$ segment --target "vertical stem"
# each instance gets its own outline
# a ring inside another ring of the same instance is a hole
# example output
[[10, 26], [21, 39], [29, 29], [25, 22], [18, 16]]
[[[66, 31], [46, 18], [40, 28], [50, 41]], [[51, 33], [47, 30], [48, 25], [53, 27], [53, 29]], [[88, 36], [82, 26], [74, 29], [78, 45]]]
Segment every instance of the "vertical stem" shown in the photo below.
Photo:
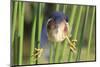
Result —
[[[69, 19], [70, 24], [69, 22], [70, 27], [69, 25], [70, 28], [69, 33], [70, 36], [73, 25], [76, 12], [77, 6], [76, 5], [74, 6], [73, 7], [70, 20]], [[68, 61], [70, 61], [71, 54], [71, 50], [70, 52], [69, 50]]]
[[[73, 35], [73, 39], [76, 40], [77, 36], [78, 28], [79, 30], [79, 25], [82, 13], [83, 6], [80, 7], [80, 8], [78, 17], [76, 23], [75, 30], [73, 31], [75, 31]], [[69, 62], [72, 57], [70, 54], [72, 54], [70, 52], [72, 51], [69, 52], [68, 60]]]
[[59, 53], [60, 43], [56, 43], [56, 47], [55, 56], [55, 63], [58, 63], [59, 61]]
[[66, 13], [67, 5], [64, 5], [63, 10], [64, 15]]
[[[19, 48], [20, 52], [19, 53], [19, 65], [22, 64], [22, 59], [23, 61], [22, 57], [23, 59], [23, 37], [24, 25], [24, 3], [23, 2], [19, 2], [19, 31], [20, 41], [19, 45], [20, 43]], [[22, 9], [21, 7], [22, 4]]]
[[18, 2], [14, 2], [14, 8], [13, 15], [13, 19], [12, 23], [13, 21], [12, 30], [12, 43], [13, 45], [15, 31], [16, 27], [16, 23], [17, 17], [16, 19], [17, 15]]
[[56, 6], [56, 11], [59, 11], [59, 7], [60, 7], [58, 3]]
[[[39, 5], [39, 21], [38, 28], [39, 26], [38, 35], [38, 41], [40, 41], [40, 35], [42, 26], [43, 18], [44, 18], [42, 13], [43, 9], [42, 11], [43, 8], [41, 7], [43, 7], [41, 3]], [[40, 47], [40, 44], [38, 44], [38, 47]]]
[[93, 13], [91, 22], [90, 29], [89, 38], [88, 45], [87, 54], [87, 58], [91, 57], [90, 56], [90, 49], [92, 36], [93, 24], [93, 23], [95, 19], [95, 7], [93, 7]]
[[52, 63], [53, 63], [53, 45], [51, 45], [50, 50], [50, 55], [49, 62]]
[[81, 18], [83, 7], [82, 5], [80, 8], [80, 10], [79, 14], [76, 24], [75, 28], [74, 32], [75, 30], [73, 37], [76, 41], [77, 36], [78, 32], [77, 34], [78, 31]]
[[[60, 58], [60, 62], [63, 58], [64, 56], [64, 51], [66, 48], [65, 49], [66, 45], [66, 41], [65, 40], [61, 48]], [[63, 10], [64, 15], [65, 14], [67, 7], [67, 5], [64, 5]]]
[[19, 41], [18, 37], [18, 33], [15, 31], [14, 39], [14, 43], [12, 44], [14, 44], [13, 53], [13, 62], [14, 66], [16, 64], [18, 64], [18, 50], [19, 52], [18, 47], [18, 39]]
[[87, 10], [85, 12], [84, 18], [82, 26], [81, 35], [80, 34], [80, 39], [77, 52], [76, 59], [76, 61], [80, 60], [81, 50], [81, 46], [82, 48], [84, 34], [87, 21], [88, 17], [89, 7], [87, 7]]
[[30, 54], [30, 64], [33, 64], [34, 63], [34, 59], [32, 57], [34, 51], [35, 43], [35, 33], [34, 33], [36, 29], [36, 17], [38, 16], [35, 16], [33, 22], [32, 30], [31, 37], [31, 41]]
[[70, 33], [71, 33], [72, 28], [74, 21], [76, 11], [77, 7], [76, 5], [75, 5], [72, 10], [71, 17], [69, 21]]
[[[41, 34], [40, 36], [42, 27], [43, 19], [44, 17], [42, 11], [43, 13], [43, 7], [44, 7], [42, 3], [39, 3], [39, 14], [38, 12], [39, 17], [37, 18], [39, 18], [38, 22], [39, 20], [38, 27], [38, 40], [39, 42], [37, 48], [40, 48], [40, 40]], [[39, 60], [40, 59], [38, 59], [37, 64]]]
[[19, 2], [13, 2], [14, 6], [12, 12], [13, 13], [12, 16], [12, 33], [11, 31], [12, 35], [12, 41], [11, 41], [13, 49], [12, 47], [12, 50], [14, 51], [11, 51], [13, 55], [13, 60], [11, 60], [11, 64], [17, 64], [17, 48], [16, 50], [17, 47], [15, 46], [19, 45], [17, 43], [17, 38], [15, 30], [16, 30], [16, 25], [17, 15], [18, 3]]
[[[53, 47], [55, 47], [55, 51], [54, 58], [55, 63], [57, 63], [59, 61], [58, 57], [59, 53], [57, 52], [60, 50], [58, 50], [60, 46], [58, 45], [56, 44], [58, 43], [54, 43]], [[59, 11], [60, 5], [58, 3], [56, 6], [56, 11]], [[52, 49], [52, 51], [53, 51], [53, 50]]]

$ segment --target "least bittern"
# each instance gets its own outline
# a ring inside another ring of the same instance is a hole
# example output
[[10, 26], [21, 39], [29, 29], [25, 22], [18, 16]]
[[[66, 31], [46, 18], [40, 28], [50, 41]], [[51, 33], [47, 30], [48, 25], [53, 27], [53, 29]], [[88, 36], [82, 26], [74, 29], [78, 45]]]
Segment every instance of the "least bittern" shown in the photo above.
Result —
[[68, 41], [70, 49], [71, 49], [71, 51], [75, 52], [76, 49], [75, 44], [75, 42], [78, 40], [72, 40], [72, 42], [69, 38], [70, 33], [69, 32], [68, 17], [63, 14], [64, 13], [58, 12], [54, 12], [52, 15], [51, 13], [51, 17], [50, 15], [46, 23], [43, 24], [42, 28], [41, 37], [41, 41], [40, 42], [41, 48], [37, 48], [39, 49], [35, 48], [35, 52], [36, 51], [38, 52], [33, 55], [36, 56], [40, 57], [43, 51], [45, 45], [48, 46], [48, 42], [61, 42], [65, 40], [66, 39]]

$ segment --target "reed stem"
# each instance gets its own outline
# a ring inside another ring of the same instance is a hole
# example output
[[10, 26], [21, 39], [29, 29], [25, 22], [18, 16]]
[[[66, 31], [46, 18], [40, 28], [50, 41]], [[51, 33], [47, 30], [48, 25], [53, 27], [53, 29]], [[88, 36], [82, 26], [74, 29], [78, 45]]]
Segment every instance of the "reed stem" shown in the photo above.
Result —
[[[70, 22], [69, 25], [70, 29], [69, 30], [69, 36], [71, 33], [74, 22], [74, 20], [76, 12], [77, 6], [76, 5], [74, 6], [73, 7], [70, 20], [68, 21]], [[69, 62], [71, 58], [71, 53], [72, 55], [71, 51], [69, 51], [68, 60]]]
[[34, 62], [34, 57], [33, 58], [32, 55], [34, 56], [34, 55], [33, 51], [34, 53], [35, 43], [35, 33], [34, 33], [36, 29], [36, 17], [35, 15], [33, 22], [32, 33], [31, 34], [32, 38], [31, 36], [31, 41], [30, 54], [30, 64], [33, 64]]
[[[74, 28], [73, 40], [76, 40], [77, 39], [77, 35], [79, 27], [81, 17], [83, 8], [83, 6], [80, 7], [80, 8], [78, 17], [76, 23], [75, 30]], [[71, 58], [72, 60], [72, 56], [70, 54], [72, 53], [69, 53], [68, 61], [70, 61]], [[70, 52], [71, 52], [71, 51], [70, 50]]]
[[20, 41], [19, 45], [20, 43], [19, 48], [20, 51], [19, 52], [19, 65], [21, 65], [23, 60], [23, 37], [24, 33], [23, 35], [24, 29], [24, 2], [19, 2], [19, 31]]
[[[38, 22], [38, 43], [39, 41], [37, 48], [40, 48], [40, 40], [41, 34], [40, 34], [42, 29], [42, 25], [44, 17], [43, 14], [43, 8], [44, 10], [43, 6], [44, 7], [42, 3], [39, 3], [39, 14], [37, 11], [38, 15], [37, 13], [39, 19]], [[37, 65], [39, 63], [39, 59], [38, 58]]]
[[[81, 31], [80, 40], [79, 41], [78, 48], [76, 57], [76, 61], [80, 60], [81, 53], [81, 49], [82, 47], [84, 34], [85, 30], [88, 17], [89, 6], [88, 8], [87, 6], [87, 10], [86, 8], [84, 18]], [[83, 11], [84, 11], [84, 10], [83, 9]]]
[[93, 28], [93, 24], [95, 19], [95, 7], [93, 7], [93, 14], [92, 12], [93, 15], [92, 16], [90, 28], [89, 38], [88, 45], [87, 54], [87, 58], [91, 57], [90, 56], [90, 52], [91, 48], [90, 49], [91, 45], [92, 37], [93, 30], [92, 32]]
[[[59, 49], [61, 49], [60, 58], [59, 56], [60, 61], [63, 60], [64, 55], [64, 51], [66, 48], [65, 49], [66, 45], [66, 41], [64, 41], [63, 45], [60, 46], [63, 46]], [[64, 5], [63, 10], [64, 15], [66, 13], [67, 5]]]
[[76, 5], [74, 6], [73, 7], [70, 19], [69, 20], [69, 28], [70, 26], [69, 30], [70, 28], [69, 33], [71, 33], [73, 25], [76, 12], [77, 6]]
[[12, 29], [12, 44], [13, 46], [14, 36], [16, 27], [17, 15], [18, 2], [15, 2], [14, 5], [13, 17], [13, 21], [11, 22], [13, 22]]
[[59, 63], [59, 53], [60, 55], [59, 51], [60, 47], [60, 43], [55, 43], [56, 47], [55, 54], [55, 63]]
[[55, 46], [51, 45], [50, 50], [50, 54], [49, 63], [53, 63], [53, 47]]
[[59, 10], [60, 7], [58, 3], [56, 6], [56, 11], [60, 11]]

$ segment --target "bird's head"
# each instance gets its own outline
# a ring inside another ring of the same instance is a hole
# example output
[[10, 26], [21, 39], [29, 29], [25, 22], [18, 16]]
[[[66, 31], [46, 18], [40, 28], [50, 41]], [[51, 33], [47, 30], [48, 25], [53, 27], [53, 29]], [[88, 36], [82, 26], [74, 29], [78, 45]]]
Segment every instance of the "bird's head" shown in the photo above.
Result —
[[47, 23], [47, 30], [48, 40], [51, 41], [55, 42], [59, 42], [63, 41], [66, 37], [68, 33], [68, 17], [63, 14], [64, 13], [59, 12], [55, 12], [52, 14], [51, 15], [48, 20]]

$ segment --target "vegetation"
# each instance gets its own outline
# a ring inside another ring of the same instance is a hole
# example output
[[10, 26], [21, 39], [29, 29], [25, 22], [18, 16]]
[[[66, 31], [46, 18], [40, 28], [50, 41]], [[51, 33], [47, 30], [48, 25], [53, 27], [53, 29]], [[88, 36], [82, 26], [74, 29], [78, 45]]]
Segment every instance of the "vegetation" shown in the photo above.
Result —
[[[13, 65], [32, 64], [37, 64], [54, 63], [72, 62], [83, 61], [92, 61], [96, 60], [95, 57], [95, 26], [96, 20], [95, 22], [96, 13], [95, 15], [96, 9], [96, 7], [94, 6], [80, 5], [62, 4], [63, 5], [59, 4], [41, 3], [29, 2], [13, 1], [12, 4], [12, 20], [11, 25], [12, 31], [11, 29], [12, 36], [12, 40], [11, 38], [12, 44], [12, 52], [13, 56], [12, 63]], [[41, 48], [40, 45], [41, 45], [40, 42], [42, 26], [43, 23], [46, 22], [48, 16], [55, 11], [57, 11], [62, 12], [69, 17], [69, 26], [70, 30], [69, 32], [71, 36], [70, 40], [77, 40], [76, 46], [77, 50], [76, 49], [76, 54], [70, 51], [69, 44], [69, 43], [65, 41], [62, 43], [54, 43], [54, 45], [50, 47], [50, 51], [49, 53], [50, 55], [49, 60], [48, 62], [44, 55], [43, 55], [40, 57], [35, 61], [36, 57], [34, 58], [31, 56], [34, 55], [34, 48]]]

